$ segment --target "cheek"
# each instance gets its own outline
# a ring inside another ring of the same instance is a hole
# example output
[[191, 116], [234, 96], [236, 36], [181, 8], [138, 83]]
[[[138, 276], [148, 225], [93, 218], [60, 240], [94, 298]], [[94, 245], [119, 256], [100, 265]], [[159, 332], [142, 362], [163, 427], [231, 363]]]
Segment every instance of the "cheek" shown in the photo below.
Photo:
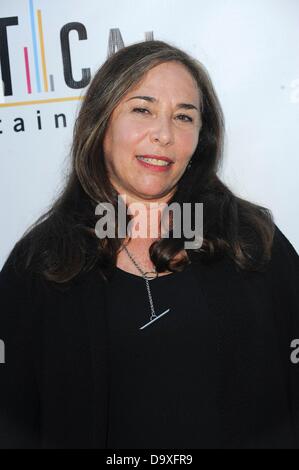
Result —
[[124, 172], [126, 168], [130, 168], [127, 165], [129, 159], [137, 153], [140, 148], [139, 142], [143, 139], [144, 133], [144, 126], [139, 126], [134, 123], [126, 121], [127, 122], [122, 122], [114, 123], [113, 127], [112, 127], [104, 140], [104, 150], [108, 164], [112, 167], [114, 172]]
[[114, 130], [114, 142], [122, 149], [128, 149], [138, 143], [142, 139], [146, 132], [145, 126], [129, 120], [124, 121], [126, 122], [120, 122]]
[[190, 157], [194, 152], [197, 146], [198, 142], [198, 135], [196, 132], [195, 134], [193, 130], [189, 132], [185, 132], [179, 135], [177, 142], [179, 147], [179, 152], [183, 159], [189, 159]]

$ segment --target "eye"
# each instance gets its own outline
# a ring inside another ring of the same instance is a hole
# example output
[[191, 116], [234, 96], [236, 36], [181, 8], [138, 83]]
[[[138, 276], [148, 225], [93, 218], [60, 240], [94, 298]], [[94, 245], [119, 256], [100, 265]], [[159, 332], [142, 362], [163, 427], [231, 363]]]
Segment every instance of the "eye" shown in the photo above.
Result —
[[145, 108], [135, 108], [134, 107], [133, 112], [137, 112], [143, 114], [145, 113], [142, 111], [149, 111]]
[[183, 119], [180, 119], [184, 122], [193, 122], [193, 119], [189, 116], [181, 114], [182, 115], [178, 115], [177, 117], [182, 118], [187, 118], [187, 120]]
[[[184, 118], [182, 119], [178, 119], [181, 120], [183, 122], [193, 122], [193, 119], [189, 116], [182, 114], [175, 117], [180, 118]], [[141, 114], [145, 114], [145, 112], [151, 112], [147, 109], [145, 108], [134, 108], [133, 111]]]

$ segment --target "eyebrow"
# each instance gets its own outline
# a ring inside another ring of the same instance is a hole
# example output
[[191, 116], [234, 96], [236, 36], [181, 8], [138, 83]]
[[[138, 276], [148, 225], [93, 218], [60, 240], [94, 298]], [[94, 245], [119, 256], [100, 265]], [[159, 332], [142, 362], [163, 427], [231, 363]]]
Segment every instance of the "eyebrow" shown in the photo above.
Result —
[[[194, 105], [190, 103], [180, 103], [176, 105], [176, 109], [181, 109], [192, 110], [194, 109], [198, 111], [198, 108]], [[130, 98], [126, 101], [129, 101], [133, 99], [141, 99], [152, 103], [157, 102], [157, 99], [153, 97], [149, 96], [135, 96]]]

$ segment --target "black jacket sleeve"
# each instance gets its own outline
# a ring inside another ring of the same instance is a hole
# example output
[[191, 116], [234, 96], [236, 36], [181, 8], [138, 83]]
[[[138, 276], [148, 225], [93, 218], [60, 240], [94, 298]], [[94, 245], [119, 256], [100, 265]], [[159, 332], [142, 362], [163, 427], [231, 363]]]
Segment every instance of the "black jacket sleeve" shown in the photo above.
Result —
[[5, 449], [39, 448], [39, 399], [37, 375], [37, 362], [39, 353], [36, 346], [36, 325], [34, 321], [32, 296], [33, 280], [32, 276], [25, 272], [17, 272], [14, 266], [15, 254], [16, 249], [13, 249], [0, 272], [0, 335], [2, 350], [5, 355], [0, 358], [0, 393], [0, 448]]

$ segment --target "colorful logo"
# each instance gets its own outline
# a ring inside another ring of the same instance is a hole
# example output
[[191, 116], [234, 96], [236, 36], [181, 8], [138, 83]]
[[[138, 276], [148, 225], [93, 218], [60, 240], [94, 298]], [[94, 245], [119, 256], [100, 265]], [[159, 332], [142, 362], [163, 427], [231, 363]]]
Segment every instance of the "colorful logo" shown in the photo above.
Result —
[[[24, 45], [23, 50], [24, 72], [24, 79], [26, 83], [26, 89], [28, 97], [33, 94], [38, 93], [50, 93], [55, 91], [55, 77], [53, 73], [49, 73], [47, 63], [45, 38], [44, 37], [42, 11], [39, 9], [34, 11], [33, 0], [29, 0], [29, 10], [31, 34], [32, 38], [32, 46]], [[31, 100], [14, 103], [6, 100], [6, 97], [11, 97], [14, 93], [12, 76], [11, 71], [11, 59], [9, 51], [8, 32], [8, 28], [17, 27], [19, 24], [19, 18], [15, 15], [14, 17], [0, 18], [0, 42], [1, 46], [0, 63], [2, 79], [2, 100], [1, 107], [40, 103], [42, 102], [79, 100], [80, 96], [50, 99], [36, 100]], [[74, 79], [72, 70], [71, 51], [69, 37], [71, 31], [77, 31], [79, 40], [87, 40], [87, 32], [85, 26], [81, 23], [72, 22], [63, 26], [60, 32], [60, 38], [63, 63], [63, 71], [65, 83], [67, 87], [76, 90], [85, 88], [89, 83], [91, 79], [91, 70], [88, 68], [82, 70], [82, 77], [79, 81]]]
[[[82, 99], [82, 95], [61, 97], [62, 96], [52, 97], [57, 93], [55, 83], [55, 73], [49, 69], [47, 58], [47, 42], [45, 38], [43, 24], [43, 15], [41, 9], [34, 10], [33, 0], [28, 0], [29, 25], [31, 34], [31, 44], [22, 45], [23, 75], [25, 85], [22, 92], [22, 99], [17, 101], [12, 99], [16, 92], [14, 84], [14, 79], [11, 68], [12, 54], [9, 41], [10, 34], [14, 28], [20, 27], [18, 15], [0, 19], [0, 70], [2, 78], [0, 82], [0, 108], [15, 106], [56, 102], [78, 100]], [[79, 42], [88, 39], [87, 30], [84, 24], [80, 22], [69, 22], [60, 28], [60, 41], [64, 83], [68, 90], [82, 90], [89, 85], [91, 78], [91, 68], [83, 68], [74, 76], [72, 64], [72, 54], [70, 38], [70, 34], [75, 32]], [[114, 53], [116, 49], [125, 47], [119, 29], [110, 29], [109, 33], [108, 56]], [[146, 34], [146, 40], [154, 38], [152, 32]], [[37, 96], [39, 92], [43, 94], [42, 99]], [[49, 92], [49, 98], [44, 95]]]

